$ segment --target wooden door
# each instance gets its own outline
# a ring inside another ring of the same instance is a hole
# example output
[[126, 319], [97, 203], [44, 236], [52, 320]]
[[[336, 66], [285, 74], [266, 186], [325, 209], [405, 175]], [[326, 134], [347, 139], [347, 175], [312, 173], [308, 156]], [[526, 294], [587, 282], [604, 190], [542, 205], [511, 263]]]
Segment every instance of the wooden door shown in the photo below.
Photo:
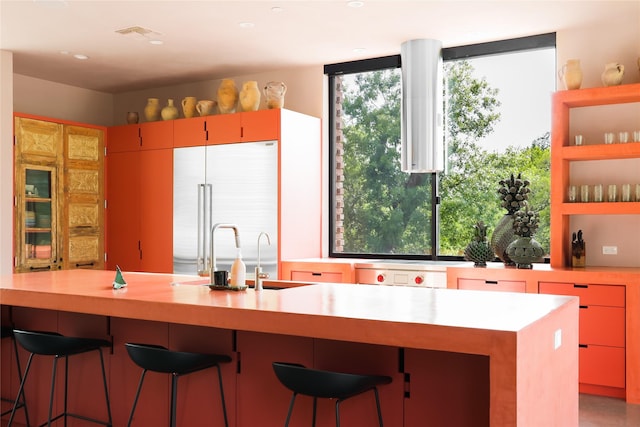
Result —
[[65, 165], [62, 180], [63, 192], [60, 197], [61, 205], [61, 244], [63, 268], [81, 268], [104, 269], [104, 132], [100, 129], [67, 125], [64, 129], [64, 153]]

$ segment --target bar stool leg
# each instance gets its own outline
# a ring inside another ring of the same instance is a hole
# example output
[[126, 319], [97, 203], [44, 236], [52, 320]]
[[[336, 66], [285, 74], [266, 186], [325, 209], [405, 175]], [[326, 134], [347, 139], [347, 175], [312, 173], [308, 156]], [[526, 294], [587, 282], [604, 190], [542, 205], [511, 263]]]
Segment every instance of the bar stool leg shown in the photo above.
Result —
[[[11, 409], [9, 409], [1, 413], [0, 415], [3, 416], [10, 414], [13, 410], [14, 405], [16, 409], [23, 408], [25, 414], [25, 418], [26, 426], [30, 427], [30, 423], [29, 418], [25, 395], [23, 390], [21, 394], [18, 395], [19, 400], [14, 401], [9, 399], [2, 398], [3, 401], [14, 402]], [[19, 382], [22, 383], [22, 372], [20, 360], [17, 343], [15, 338], [11, 337], [17, 369]]]
[[379, 394], [376, 386], [373, 390], [374, 390], [376, 403], [377, 410], [379, 422], [379, 426], [382, 427], [383, 427], [383, 421], [381, 411], [380, 403], [379, 398]]
[[103, 384], [104, 388], [106, 405], [108, 413], [108, 427], [111, 427], [113, 423], [112, 418], [110, 402], [107, 382], [106, 377], [106, 372], [104, 364], [104, 359], [103, 354], [101, 348], [97, 349], [100, 356], [100, 358], [103, 380]]
[[336, 401], [335, 410], [336, 423], [336, 427], [340, 427], [339, 407], [339, 406], [342, 401], [341, 399], [337, 399]]
[[313, 397], [313, 401], [312, 420], [312, 427], [315, 427], [316, 423], [317, 407], [317, 398], [315, 397]]
[[216, 365], [218, 377], [220, 391], [222, 407], [223, 415], [224, 419], [225, 427], [228, 427], [228, 421], [226, 408], [226, 404], [224, 394], [224, 393], [221, 370], [219, 365]]
[[143, 369], [134, 400], [134, 401], [127, 425], [127, 427], [130, 427], [131, 425], [134, 414], [138, 401], [138, 400], [147, 370]]
[[7, 427], [11, 426], [14, 418], [20, 396], [24, 394], [24, 386], [28, 373], [30, 369], [32, 360], [34, 355], [30, 354], [25, 370], [25, 372], [23, 376], [19, 387], [18, 394], [14, 403], [8, 423]]
[[176, 427], [176, 421], [177, 401], [177, 397], [178, 375], [172, 373], [172, 378], [171, 401], [171, 414], [170, 427]]
[[285, 427], [289, 427], [288, 426], [292, 412], [296, 397], [297, 393], [294, 392], [291, 399], [288, 411], [287, 417], [285, 423]]

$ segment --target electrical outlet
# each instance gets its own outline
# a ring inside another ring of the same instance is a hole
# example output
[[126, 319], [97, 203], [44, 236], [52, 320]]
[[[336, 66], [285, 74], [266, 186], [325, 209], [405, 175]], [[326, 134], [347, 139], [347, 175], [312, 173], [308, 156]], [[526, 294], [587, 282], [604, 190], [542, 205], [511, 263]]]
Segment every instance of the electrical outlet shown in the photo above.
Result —
[[559, 329], [555, 331], [554, 336], [554, 350], [556, 350], [561, 346], [562, 342], [562, 333], [561, 329]]
[[617, 246], [603, 246], [602, 249], [602, 253], [605, 255], [617, 255]]

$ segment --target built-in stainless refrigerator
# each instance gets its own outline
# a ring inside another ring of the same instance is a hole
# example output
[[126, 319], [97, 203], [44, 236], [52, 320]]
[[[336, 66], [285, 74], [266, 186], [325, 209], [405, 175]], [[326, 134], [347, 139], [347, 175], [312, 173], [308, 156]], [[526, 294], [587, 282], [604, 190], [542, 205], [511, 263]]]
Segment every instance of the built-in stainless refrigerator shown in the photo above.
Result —
[[[210, 241], [212, 226], [217, 223], [229, 223], [238, 225], [242, 253], [247, 271], [247, 278], [253, 278], [258, 254], [258, 238], [261, 232], [268, 233], [272, 245], [267, 244], [267, 238], [261, 238], [260, 262], [264, 272], [269, 273], [271, 278], [277, 278], [278, 213], [278, 152], [277, 141], [226, 144], [197, 147], [178, 148], [174, 150], [174, 196], [173, 251], [174, 273], [185, 274], [200, 274], [209, 270], [211, 264]], [[221, 228], [215, 231], [215, 252], [217, 269], [230, 271], [232, 262], [237, 254], [233, 230]]]

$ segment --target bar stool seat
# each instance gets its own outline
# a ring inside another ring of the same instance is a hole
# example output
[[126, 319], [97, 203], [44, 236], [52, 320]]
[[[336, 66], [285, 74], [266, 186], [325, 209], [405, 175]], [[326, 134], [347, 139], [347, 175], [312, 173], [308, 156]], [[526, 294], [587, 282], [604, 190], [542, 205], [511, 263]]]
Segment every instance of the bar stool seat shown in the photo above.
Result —
[[[64, 416], [66, 426], [67, 418], [71, 417], [111, 427], [112, 423], [111, 413], [106, 376], [102, 351], [102, 347], [111, 347], [111, 343], [106, 340], [89, 338], [69, 337], [53, 332], [39, 332], [14, 329], [13, 333], [16, 340], [22, 347], [30, 353], [21, 383], [16, 402], [23, 393], [25, 385], [34, 356], [54, 356], [48, 417], [46, 424], [50, 426], [52, 422]], [[106, 405], [108, 416], [108, 421], [99, 420], [78, 414], [70, 413], [67, 410], [68, 370], [68, 356], [91, 352], [97, 351], [100, 358]], [[65, 358], [64, 408], [63, 412], [52, 418], [52, 415], [57, 365], [58, 358]], [[8, 425], [11, 425], [16, 410], [15, 404]]]
[[[19, 395], [17, 400], [2, 397], [2, 401], [9, 402], [13, 404], [11, 408], [4, 411], [0, 414], [0, 416], [4, 416], [10, 414], [15, 408], [16, 410], [22, 408], [25, 414], [25, 421], [28, 427], [30, 426], [24, 391]], [[14, 355], [16, 362], [19, 382], [22, 382], [22, 373], [17, 344], [14, 337], [13, 329], [10, 327], [1, 327], [1, 332], [0, 339], [10, 338], [12, 340], [12, 344], [14, 351]]]
[[368, 391], [373, 391], [375, 396], [377, 412], [380, 427], [383, 427], [383, 423], [377, 387], [393, 382], [391, 377], [378, 375], [363, 375], [312, 369], [299, 364], [282, 362], [273, 362], [272, 366], [277, 377], [284, 386], [293, 392], [284, 427], [288, 426], [297, 394], [313, 397], [313, 413], [312, 426], [315, 426], [317, 401], [318, 398], [325, 398], [336, 399], [336, 426], [340, 427], [339, 406], [342, 401]]
[[143, 369], [127, 425], [131, 425], [145, 376], [148, 371], [170, 374], [172, 375], [170, 426], [175, 427], [176, 423], [177, 392], [178, 378], [184, 375], [215, 367], [217, 371], [224, 421], [224, 425], [228, 427], [228, 424], [220, 364], [229, 362], [233, 359], [226, 355], [194, 353], [168, 350], [164, 347], [156, 345], [135, 343], [126, 343], [125, 346], [130, 357], [134, 363]]

